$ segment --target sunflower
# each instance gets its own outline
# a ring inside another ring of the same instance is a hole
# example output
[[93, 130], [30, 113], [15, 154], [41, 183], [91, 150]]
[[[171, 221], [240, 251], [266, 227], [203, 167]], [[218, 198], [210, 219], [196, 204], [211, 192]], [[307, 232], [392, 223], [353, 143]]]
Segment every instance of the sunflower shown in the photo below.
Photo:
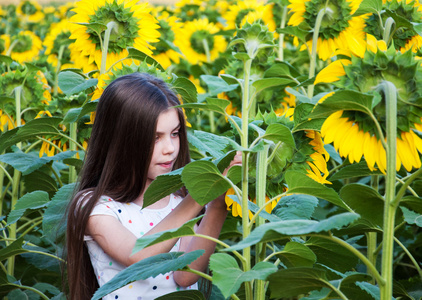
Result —
[[[76, 14], [70, 18], [70, 22], [72, 22], [70, 39], [75, 39], [74, 51], [78, 51], [81, 56], [87, 56], [90, 63], [95, 62], [100, 68], [102, 55], [102, 44], [104, 39], [105, 27], [110, 22], [115, 22], [117, 28], [111, 33], [109, 42], [106, 69], [108, 69], [116, 62], [128, 56], [127, 47], [133, 47], [148, 55], [152, 54], [152, 46], [148, 43], [157, 42], [160, 35], [158, 31], [158, 21], [150, 14], [151, 8], [149, 8], [147, 3], [137, 4], [136, 0], [82, 0], [78, 2], [73, 10]], [[96, 26], [95, 30], [91, 27], [82, 24], [93, 23], [104, 25], [102, 26]], [[97, 34], [96, 29], [100, 33], [101, 37]]]
[[[392, 37], [392, 43], [397, 50], [404, 52], [410, 49], [414, 52], [419, 52], [422, 46], [422, 38], [414, 29], [411, 23], [421, 23], [422, 19], [422, 6], [419, 2], [414, 0], [410, 1], [395, 0], [387, 1], [383, 0], [383, 7], [381, 14], [382, 24], [385, 24], [385, 20], [389, 17], [387, 10], [392, 11], [399, 16], [409, 21], [410, 22], [403, 22], [396, 24], [397, 28], [394, 29]], [[378, 39], [383, 40], [384, 29], [380, 27], [380, 16], [377, 14], [370, 14], [365, 17], [365, 22], [366, 24], [365, 31], [373, 35]]]
[[[417, 133], [422, 127], [422, 80], [419, 75], [421, 67], [415, 59], [411, 50], [402, 53], [396, 51], [392, 46], [387, 50], [384, 42], [377, 42], [379, 46], [374, 52], [373, 40], [363, 58], [353, 56], [347, 64], [334, 62], [320, 72], [327, 74], [335, 72], [338, 76], [317, 76], [317, 82], [331, 82], [340, 87], [365, 93], [370, 93], [383, 81], [393, 82], [397, 89], [397, 147], [396, 170], [400, 169], [402, 165], [408, 171], [421, 166], [421, 162], [418, 152], [422, 152], [422, 140]], [[378, 169], [385, 174], [386, 166], [386, 156], [379, 132], [375, 128], [372, 117], [362, 112], [351, 110], [338, 110], [326, 119], [321, 129], [321, 133], [325, 143], [333, 143], [334, 147], [342, 157], [347, 157], [351, 163], [358, 162], [364, 157], [369, 169], [373, 170]], [[380, 124], [385, 137], [385, 100], [382, 96], [380, 101], [372, 108], [372, 114]], [[330, 97], [336, 93], [332, 93], [321, 99], [319, 105], [323, 108], [330, 105]]]
[[10, 52], [10, 57], [20, 63], [33, 61], [37, 59], [42, 48], [42, 42], [40, 38], [31, 31], [22, 31], [10, 39], [10, 47], [14, 47], [12, 49], [8, 49], [7, 52]]
[[328, 177], [329, 173], [327, 166], [327, 163], [330, 157], [329, 153], [325, 150], [324, 146], [324, 142], [322, 141], [321, 134], [313, 129], [305, 131], [307, 137], [311, 139], [309, 145], [313, 146], [313, 150], [316, 151], [310, 155], [311, 161], [305, 161], [311, 169], [307, 169], [307, 176], [318, 182], [322, 184], [331, 184], [331, 182], [325, 179]]
[[[317, 45], [317, 51], [319, 58], [325, 61], [335, 55], [337, 50], [350, 51], [357, 56], [362, 57], [365, 51], [366, 46], [364, 29], [365, 25], [365, 19], [361, 16], [352, 16], [360, 5], [361, 0], [334, 0], [330, 1], [320, 0], [289, 0], [290, 4], [288, 6], [291, 10], [292, 14], [287, 25], [298, 26], [305, 30], [311, 30], [315, 28], [316, 18], [320, 10], [325, 8], [326, 12], [322, 20]], [[307, 37], [307, 47], [312, 51], [312, 32]], [[306, 48], [304, 45], [301, 50]]]
[[0, 35], [0, 54], [5, 55], [10, 46], [10, 36], [6, 34], [2, 34], [4, 35]]
[[44, 12], [43, 14], [41, 5], [34, 1], [25, 0], [25, 1], [20, 2], [16, 9], [16, 14], [18, 18], [25, 22], [32, 23], [37, 23], [41, 21], [44, 17]]
[[191, 21], [195, 19], [201, 18], [203, 16], [207, 6], [208, 6], [208, 1], [194, 0], [180, 0], [175, 3], [175, 7], [174, 14], [184, 21]]
[[278, 116], [283, 116], [287, 118], [291, 121], [293, 121], [294, 117], [294, 109], [296, 105], [296, 97], [285, 89], [286, 96], [284, 97], [282, 102], [280, 103], [280, 107], [274, 110], [275, 114]]
[[255, 0], [243, 0], [245, 1], [240, 1], [235, 4], [229, 6], [226, 12], [222, 16], [226, 21], [226, 25], [225, 29], [230, 30], [228, 29], [233, 29], [240, 28], [244, 25], [246, 21], [249, 21], [255, 19], [261, 19], [264, 15], [265, 6], [263, 2]]
[[0, 110], [0, 131], [4, 132], [5, 131], [10, 130], [16, 127], [16, 124], [12, 117], [1, 109]]
[[194, 65], [203, 63], [204, 62], [210, 63], [219, 57], [220, 53], [226, 51], [227, 43], [223, 36], [216, 34], [219, 32], [219, 28], [215, 24], [211, 23], [205, 18], [187, 22], [185, 23], [182, 29], [184, 33], [176, 43], [176, 44], [184, 55], [188, 62]]
[[74, 65], [75, 68], [83, 69], [81, 70], [85, 73], [88, 73], [99, 69], [95, 63], [94, 61], [90, 61], [89, 56], [83, 55], [81, 55], [80, 51], [76, 50], [74, 42], [69, 45], [70, 55], [70, 60]]
[[151, 44], [156, 48], [153, 51], [153, 56], [161, 65], [166, 70], [172, 63], [179, 64], [180, 60], [181, 54], [175, 50], [175, 46], [174, 45], [178, 43], [177, 40], [180, 39], [183, 34], [181, 30], [182, 24], [178, 18], [174, 16], [169, 16], [169, 12], [162, 12], [157, 18], [159, 22], [160, 28], [160, 42]]
[[46, 48], [45, 55], [48, 55], [47, 61], [55, 67], [57, 66], [61, 47], [64, 47], [63, 51], [60, 58], [61, 62], [65, 62], [65, 64], [62, 64], [62, 69], [72, 67], [72, 64], [70, 64], [70, 52], [69, 45], [71, 44], [71, 40], [69, 40], [70, 34], [69, 26], [69, 22], [65, 19], [56, 24], [52, 25], [51, 29], [45, 38], [43, 44]]

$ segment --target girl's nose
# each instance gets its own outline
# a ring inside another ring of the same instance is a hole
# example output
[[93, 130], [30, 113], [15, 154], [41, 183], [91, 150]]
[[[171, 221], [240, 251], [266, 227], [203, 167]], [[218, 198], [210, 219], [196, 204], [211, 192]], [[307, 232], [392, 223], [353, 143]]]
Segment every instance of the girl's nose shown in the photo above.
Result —
[[167, 138], [165, 143], [163, 147], [163, 150], [164, 154], [170, 154], [174, 152], [175, 150], [175, 148], [173, 140], [171, 138]]

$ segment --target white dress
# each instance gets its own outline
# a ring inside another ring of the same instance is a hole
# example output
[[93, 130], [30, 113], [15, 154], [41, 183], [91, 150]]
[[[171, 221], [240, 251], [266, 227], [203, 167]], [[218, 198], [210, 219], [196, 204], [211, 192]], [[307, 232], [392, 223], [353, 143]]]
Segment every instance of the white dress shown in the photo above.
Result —
[[[91, 215], [109, 215], [116, 218], [129, 230], [138, 238], [142, 236], [156, 225], [165, 217], [180, 203], [182, 199], [172, 194], [166, 207], [159, 209], [142, 208], [138, 205], [133, 203], [120, 203], [106, 196], [102, 196], [92, 211]], [[173, 271], [163, 275], [161, 274], [154, 278], [149, 278], [145, 280], [139, 280], [123, 287], [104, 297], [105, 300], [117, 299], [132, 300], [149, 300], [178, 290], [197, 289], [197, 283], [186, 288], [182, 288], [176, 284], [173, 278]], [[103, 251], [101, 247], [95, 242], [91, 236], [85, 236], [85, 240], [89, 253], [92, 265], [100, 287], [110, 280], [125, 267], [113, 259]], [[180, 243], [180, 238], [171, 251], [172, 252], [178, 251]]]

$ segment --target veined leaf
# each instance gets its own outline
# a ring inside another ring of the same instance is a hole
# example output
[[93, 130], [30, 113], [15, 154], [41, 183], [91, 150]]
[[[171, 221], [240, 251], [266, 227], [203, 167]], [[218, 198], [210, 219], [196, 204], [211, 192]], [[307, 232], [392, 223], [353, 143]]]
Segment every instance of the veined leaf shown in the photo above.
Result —
[[99, 79], [92, 78], [86, 79], [81, 75], [77, 73], [70, 71], [61, 71], [58, 76], [58, 83], [61, 90], [68, 96], [79, 93], [97, 85]]
[[153, 58], [135, 48], [131, 47], [128, 47], [127, 50], [128, 50], [128, 54], [127, 58], [129, 58], [136, 59], [140, 61], [144, 61], [149, 64], [151, 65], [155, 65], [157, 69], [158, 69], [164, 72], [165, 71], [163, 67]]
[[331, 181], [344, 179], [358, 177], [362, 177], [374, 175], [380, 175], [383, 173], [379, 171], [371, 171], [368, 167], [365, 161], [362, 161], [362, 162], [344, 167], [334, 174], [327, 179]]
[[155, 277], [160, 274], [164, 274], [173, 271], [179, 270], [190, 264], [204, 253], [202, 249], [186, 253], [180, 252], [172, 252], [159, 254], [151, 257], [146, 258], [128, 267], [119, 273], [95, 292], [91, 300], [97, 300], [126, 285], [137, 280], [144, 280], [150, 277]]
[[213, 163], [208, 161], [194, 161], [185, 166], [182, 172], [182, 180], [191, 195], [199, 204], [204, 205], [226, 192], [231, 186], [227, 180]]
[[211, 75], [201, 75], [200, 77], [207, 85], [209, 89], [210, 94], [214, 96], [223, 92], [226, 92], [234, 90], [240, 85], [236, 84], [228, 84], [225, 80], [220, 77]]
[[179, 189], [183, 187], [183, 183], [181, 178], [181, 174], [184, 168], [180, 168], [169, 173], [158, 176], [152, 182], [148, 187], [144, 195], [143, 204], [143, 208], [148, 206], [179, 190]]
[[341, 213], [343, 214], [338, 214], [321, 221], [307, 220], [284, 220], [277, 222], [266, 223], [258, 227], [250, 233], [250, 235], [237, 244], [222, 251], [228, 251], [244, 249], [246, 247], [254, 245], [260, 242], [268, 242], [278, 240], [290, 236], [306, 235], [313, 233], [318, 233], [328, 231], [335, 229], [339, 229], [350, 224], [359, 218], [359, 215], [352, 213]]
[[297, 242], [288, 242], [281, 253], [277, 254], [277, 256], [283, 264], [289, 268], [294, 267], [312, 267], [316, 261], [316, 255], [312, 251], [312, 250], [305, 245]]
[[38, 209], [46, 206], [49, 200], [49, 196], [47, 192], [43, 191], [34, 191], [34, 192], [26, 194], [19, 199], [13, 209], [9, 214], [7, 220], [8, 225], [16, 223], [23, 215], [27, 209]]
[[[0, 250], [0, 262], [3, 261], [8, 258], [13, 256], [28, 252], [29, 251], [22, 248], [23, 241], [23, 237], [20, 238], [14, 241], [9, 245]], [[4, 282], [0, 282], [0, 284], [2, 283]]]
[[237, 292], [243, 282], [255, 280], [257, 279], [264, 280], [271, 274], [277, 271], [277, 267], [273, 264], [268, 262], [258, 262], [250, 271], [244, 272], [240, 269], [235, 258], [228, 254], [222, 253], [216, 253], [210, 256], [210, 268], [213, 273], [213, 282], [220, 290], [225, 297], [228, 297]]
[[226, 137], [221, 136], [206, 132], [200, 131], [195, 130], [193, 135], [188, 133], [188, 138], [189, 142], [199, 150], [209, 154], [215, 158], [221, 157], [225, 155], [224, 149], [231, 145], [235, 144], [235, 142]]
[[411, 224], [415, 224], [420, 227], [422, 227], [422, 215], [416, 213], [402, 206], [400, 207], [403, 213], [405, 220], [406, 223]]
[[208, 110], [216, 112], [225, 115], [225, 111], [226, 107], [230, 104], [230, 101], [223, 99], [211, 98], [207, 98], [205, 103], [189, 103], [178, 106], [178, 107], [187, 108], [197, 109]]
[[276, 123], [268, 126], [262, 138], [270, 140], [276, 143], [280, 141], [294, 148], [295, 146], [295, 142], [291, 132], [289, 128], [281, 124], [276, 124]]
[[369, 13], [378, 14], [382, 9], [382, 0], [363, 0], [360, 4], [358, 9], [355, 13], [354, 15], [356, 16], [365, 14]]
[[84, 116], [89, 113], [95, 111], [98, 103], [98, 98], [97, 100], [91, 101], [83, 105], [82, 107], [70, 109], [67, 113], [63, 120], [63, 123], [67, 124], [68, 123], [73, 123], [77, 121]]
[[252, 85], [255, 89], [256, 94], [264, 90], [272, 87], [288, 85], [292, 85], [292, 84], [296, 85], [296, 83], [293, 79], [287, 78], [273, 77], [275, 78], [266, 78], [255, 80], [252, 84]]
[[310, 219], [315, 209], [318, 204], [318, 200], [315, 196], [296, 194], [294, 195], [288, 195], [280, 198], [277, 204], [272, 213], [278, 216], [282, 220], [306, 219]]
[[197, 94], [198, 96], [197, 90], [195, 86], [189, 79], [182, 77], [178, 77], [173, 81], [171, 85], [173, 90], [182, 97], [184, 103], [193, 103], [197, 102]]

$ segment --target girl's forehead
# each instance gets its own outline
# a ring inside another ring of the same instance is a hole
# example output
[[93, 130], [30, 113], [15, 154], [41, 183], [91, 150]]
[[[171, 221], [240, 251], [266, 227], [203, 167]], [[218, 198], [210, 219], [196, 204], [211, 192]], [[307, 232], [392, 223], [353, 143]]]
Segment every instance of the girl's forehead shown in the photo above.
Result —
[[160, 113], [160, 114], [157, 121], [157, 125], [156, 132], [158, 133], [172, 131], [180, 126], [179, 114], [176, 108], [170, 108]]

